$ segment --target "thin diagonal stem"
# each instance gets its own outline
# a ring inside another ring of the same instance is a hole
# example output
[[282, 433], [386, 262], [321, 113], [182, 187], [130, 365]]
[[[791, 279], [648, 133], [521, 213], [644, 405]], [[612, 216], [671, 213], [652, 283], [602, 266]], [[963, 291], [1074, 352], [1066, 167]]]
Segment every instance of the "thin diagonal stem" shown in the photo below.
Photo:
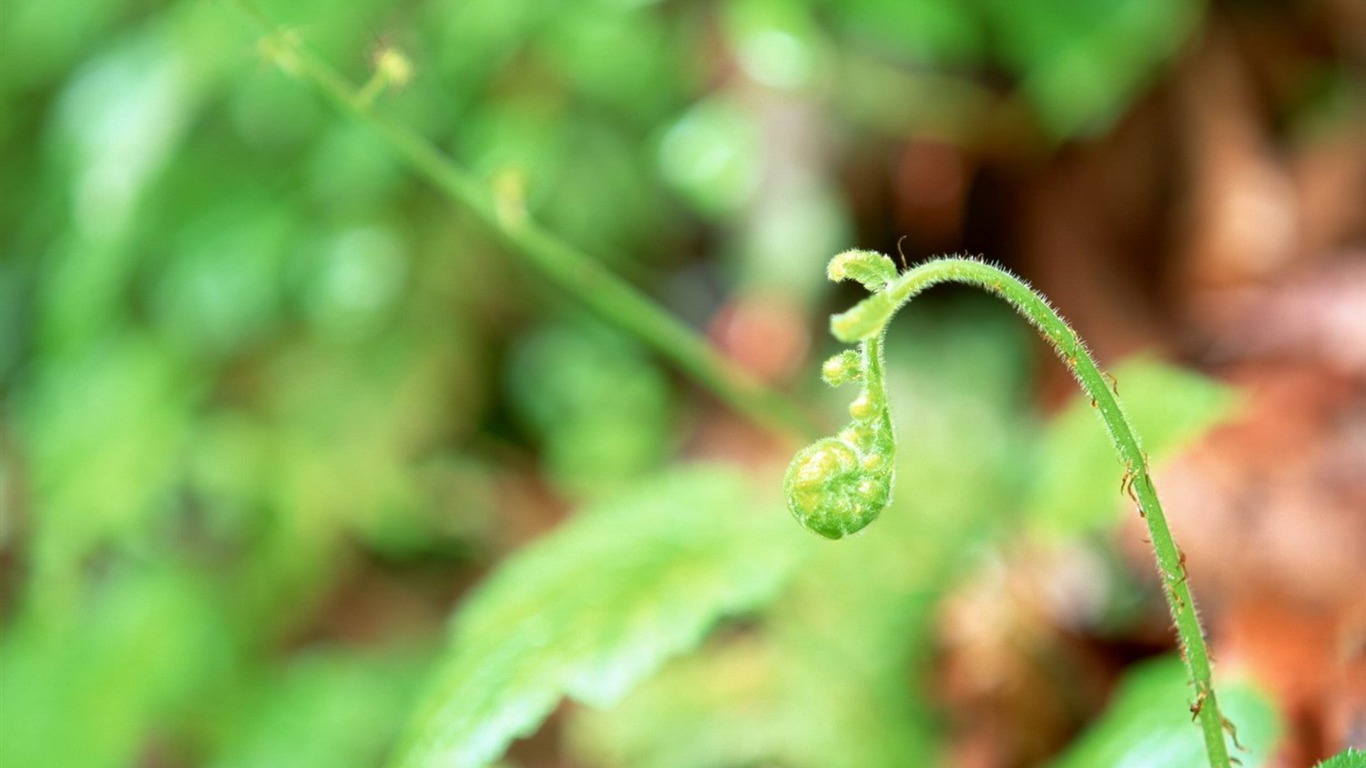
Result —
[[490, 229], [506, 247], [539, 274], [609, 322], [640, 339], [743, 416], [774, 431], [807, 438], [819, 432], [797, 405], [730, 363], [690, 328], [658, 307], [649, 297], [611, 272], [598, 261], [548, 232], [528, 217], [516, 196], [498, 195], [455, 164], [421, 136], [373, 111], [373, 99], [342, 77], [336, 70], [310, 53], [293, 34], [279, 27], [247, 0], [235, 1], [263, 30], [262, 51], [283, 70], [306, 81], [338, 107], [372, 128], [408, 165]]
[[1184, 659], [1196, 693], [1191, 709], [1197, 714], [1211, 768], [1229, 768], [1230, 760], [1223, 732], [1224, 722], [1213, 687], [1210, 657], [1187, 580], [1183, 556], [1172, 535], [1152, 481], [1146, 457], [1108, 379], [1071, 326], [1028, 283], [1001, 269], [970, 259], [950, 258], [924, 263], [904, 273], [886, 287], [847, 312], [832, 318], [832, 332], [847, 343], [881, 336], [892, 315], [915, 296], [934, 285], [948, 281], [978, 286], [1004, 299], [1041, 332], [1093, 402], [1126, 470], [1126, 486], [1133, 490], [1136, 503], [1147, 524], [1165, 594], [1178, 634]]

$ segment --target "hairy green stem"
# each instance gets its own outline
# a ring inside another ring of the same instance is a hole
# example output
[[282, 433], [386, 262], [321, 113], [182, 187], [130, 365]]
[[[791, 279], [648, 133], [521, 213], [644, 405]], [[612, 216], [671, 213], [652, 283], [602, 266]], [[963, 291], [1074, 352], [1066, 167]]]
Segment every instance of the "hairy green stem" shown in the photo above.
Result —
[[[869, 289], [876, 292], [848, 311], [831, 319], [832, 333], [843, 342], [879, 343], [893, 314], [921, 292], [939, 283], [954, 282], [977, 286], [1004, 299], [1039, 330], [1071, 372], [1094, 404], [1126, 470], [1123, 487], [1130, 493], [1147, 524], [1165, 594], [1177, 630], [1183, 655], [1196, 693], [1191, 708], [1201, 727], [1211, 768], [1230, 768], [1230, 759], [1223, 732], [1226, 722], [1220, 711], [1212, 681], [1210, 657], [1187, 579], [1183, 554], [1175, 542], [1156, 493], [1146, 457], [1132, 427], [1115, 396], [1113, 380], [1103, 373], [1077, 334], [1037, 291], [1010, 273], [982, 262], [961, 258], [948, 258], [925, 263]], [[832, 261], [832, 277], [855, 276], [856, 268], [866, 271], [886, 256], [852, 251]]]
[[357, 88], [330, 66], [309, 53], [296, 34], [279, 27], [247, 0], [235, 1], [264, 31], [261, 51], [285, 72], [307, 81], [338, 107], [370, 126], [417, 172], [488, 227], [506, 247], [538, 273], [609, 322], [642, 340], [744, 417], [775, 431], [805, 437], [817, 434], [815, 426], [800, 408], [729, 362], [694, 331], [658, 307], [650, 298], [605, 268], [600, 262], [550, 233], [528, 217], [515, 183], [493, 190], [450, 161], [425, 138], [373, 111], [376, 87]]

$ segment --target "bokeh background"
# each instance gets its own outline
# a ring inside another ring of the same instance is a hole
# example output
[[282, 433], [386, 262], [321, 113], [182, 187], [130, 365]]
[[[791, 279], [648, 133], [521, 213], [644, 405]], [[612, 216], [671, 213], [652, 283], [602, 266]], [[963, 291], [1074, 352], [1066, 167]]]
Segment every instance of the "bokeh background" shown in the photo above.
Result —
[[[794, 445], [741, 419], [626, 334], [587, 315], [411, 170], [363, 123], [344, 115], [258, 54], [259, 29], [232, 2], [6, 1], [0, 12], [0, 765], [21, 766], [381, 766], [442, 654], [445, 622], [487, 573], [585, 508], [681, 463], [737, 464], [771, 503]], [[264, 7], [310, 48], [359, 83], [379, 50], [401, 49], [415, 77], [380, 96], [378, 110], [425, 136], [480, 179], [519, 178], [532, 216], [654, 297], [735, 362], [834, 427], [849, 396], [820, 386], [818, 362], [837, 348], [823, 326], [859, 294], [824, 282], [825, 260], [848, 247], [874, 248], [911, 262], [942, 252], [979, 253], [1020, 273], [1049, 295], [1109, 367], [1147, 440], [1222, 671], [1260, 690], [1256, 765], [1303, 766], [1366, 738], [1366, 6], [1355, 0], [729, 0], [303, 0]], [[1120, 470], [1066, 374], [1007, 310], [969, 292], [946, 288], [920, 300], [893, 328], [889, 363], [903, 445], [897, 503], [858, 540], [818, 547], [771, 603], [728, 622], [609, 712], [567, 704], [507, 756], [507, 765], [686, 768], [1115, 765], [1081, 737], [1123, 690], [1138, 704], [1116, 715], [1141, 731], [1172, 675], [1149, 662], [1175, 648], [1139, 520], [1118, 490]]]

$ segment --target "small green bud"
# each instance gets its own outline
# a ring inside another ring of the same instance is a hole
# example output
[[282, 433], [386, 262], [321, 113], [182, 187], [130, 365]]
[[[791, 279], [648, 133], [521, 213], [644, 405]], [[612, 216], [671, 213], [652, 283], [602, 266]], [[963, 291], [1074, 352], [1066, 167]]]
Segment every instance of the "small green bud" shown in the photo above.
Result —
[[869, 421], [877, 415], [877, 406], [869, 392], [864, 391], [850, 404], [849, 409], [850, 416], [855, 420], [862, 422]]
[[861, 450], [868, 450], [873, 445], [876, 434], [873, 427], [860, 423], [854, 423], [849, 425], [838, 434], [838, 439]]
[[837, 386], [847, 383], [860, 381], [862, 377], [859, 354], [853, 350], [847, 350], [833, 356], [825, 361], [822, 366], [822, 379], [831, 386]]

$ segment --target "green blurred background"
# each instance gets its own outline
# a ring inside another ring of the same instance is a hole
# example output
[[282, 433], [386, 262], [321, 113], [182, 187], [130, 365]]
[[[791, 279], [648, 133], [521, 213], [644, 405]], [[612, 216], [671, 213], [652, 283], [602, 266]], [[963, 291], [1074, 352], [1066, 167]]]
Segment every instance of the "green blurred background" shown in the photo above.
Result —
[[[586, 315], [404, 165], [377, 135], [259, 56], [257, 27], [230, 2], [6, 1], [0, 12], [0, 766], [380, 766], [441, 654], [444, 621], [483, 575], [580, 508], [698, 458], [741, 465], [771, 502], [791, 447], [744, 422], [625, 334]], [[1145, 350], [1119, 377], [1153, 458], [1172, 457], [1216, 423], [1235, 419], [1276, 445], [1287, 411], [1256, 406], [1267, 389], [1312, 411], [1299, 434], [1336, 473], [1305, 468], [1311, 491], [1273, 478], [1263, 512], [1334, 509], [1335, 561], [1314, 540], [1244, 539], [1233, 557], [1227, 528], [1191, 529], [1218, 654], [1247, 662], [1281, 715], [1253, 714], [1269, 765], [1303, 765], [1366, 735], [1360, 701], [1331, 687], [1289, 694], [1276, 681], [1310, 672], [1275, 661], [1279, 621], [1237, 610], [1272, 593], [1327, 648], [1363, 628], [1358, 582], [1366, 508], [1362, 413], [1366, 158], [1366, 14], [1355, 0], [1199, 3], [1192, 0], [576, 0], [272, 1], [265, 10], [357, 83], [386, 46], [403, 51], [415, 69], [411, 83], [381, 95], [378, 110], [425, 136], [481, 180], [520, 179], [531, 215], [657, 299], [741, 366], [835, 424], [847, 397], [819, 387], [825, 318], [857, 295], [823, 282], [825, 260], [853, 245], [921, 259], [936, 252], [984, 252], [1048, 291], [1108, 365]], [[1121, 503], [1102, 435], [1024, 326], [988, 300], [951, 290], [923, 300], [891, 339], [904, 465], [894, 508], [859, 541], [812, 553], [773, 602], [728, 624], [609, 714], [569, 706], [510, 754], [510, 764], [700, 768], [1048, 764], [1076, 741], [1135, 662], [1171, 650], [1159, 597]], [[1275, 449], [1246, 459], [1208, 446], [1233, 481], [1173, 470], [1179, 534], [1181, 499], [1236, 499], [1239, 478], [1280, 465]], [[1326, 679], [1361, 666], [1351, 651], [1311, 671]]]

